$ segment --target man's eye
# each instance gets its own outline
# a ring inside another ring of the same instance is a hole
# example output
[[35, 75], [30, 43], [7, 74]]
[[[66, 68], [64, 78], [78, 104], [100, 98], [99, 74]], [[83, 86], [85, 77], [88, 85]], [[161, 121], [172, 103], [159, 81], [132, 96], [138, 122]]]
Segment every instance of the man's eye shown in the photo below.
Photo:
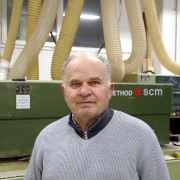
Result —
[[70, 85], [75, 87], [81, 85], [78, 83], [73, 83]]
[[97, 81], [92, 81], [91, 83], [92, 85], [96, 85], [100, 83]]

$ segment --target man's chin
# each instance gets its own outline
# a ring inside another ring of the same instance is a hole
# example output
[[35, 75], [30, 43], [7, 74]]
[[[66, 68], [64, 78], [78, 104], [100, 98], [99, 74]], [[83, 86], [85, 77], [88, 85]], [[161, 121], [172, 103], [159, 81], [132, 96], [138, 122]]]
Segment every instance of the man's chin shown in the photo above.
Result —
[[93, 110], [89, 109], [84, 109], [80, 111], [79, 110], [79, 115], [82, 117], [93, 117], [95, 113]]

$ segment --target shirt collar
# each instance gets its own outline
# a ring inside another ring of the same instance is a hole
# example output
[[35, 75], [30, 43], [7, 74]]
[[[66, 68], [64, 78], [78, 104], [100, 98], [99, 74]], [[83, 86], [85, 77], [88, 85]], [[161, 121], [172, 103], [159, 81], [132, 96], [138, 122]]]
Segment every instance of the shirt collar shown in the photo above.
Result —
[[[112, 117], [114, 113], [114, 111], [108, 108], [107, 108], [103, 114], [99, 117], [97, 119], [90, 127], [89, 125], [87, 132], [88, 138], [90, 138], [97, 134], [108, 124]], [[77, 123], [76, 122], [73, 117], [72, 112], [69, 117], [69, 121], [68, 123], [75, 131], [79, 136], [83, 138], [84, 137], [84, 133]]]

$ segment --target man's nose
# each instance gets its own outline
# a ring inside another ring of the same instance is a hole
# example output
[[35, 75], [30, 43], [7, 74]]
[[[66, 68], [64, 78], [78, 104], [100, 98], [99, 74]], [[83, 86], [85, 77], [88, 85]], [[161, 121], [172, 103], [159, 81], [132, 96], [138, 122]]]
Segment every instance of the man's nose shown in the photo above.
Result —
[[89, 86], [87, 85], [89, 84], [83, 84], [79, 92], [80, 95], [83, 96], [87, 96], [91, 94], [92, 92]]

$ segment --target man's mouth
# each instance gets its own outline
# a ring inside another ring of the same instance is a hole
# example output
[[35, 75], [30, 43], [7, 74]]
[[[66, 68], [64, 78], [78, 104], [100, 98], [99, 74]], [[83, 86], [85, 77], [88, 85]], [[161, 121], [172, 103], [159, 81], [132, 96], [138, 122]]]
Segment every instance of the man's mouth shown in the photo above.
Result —
[[80, 101], [82, 100], [78, 101], [77, 100], [77, 104], [84, 105], [90, 105], [95, 103], [95, 101], [90, 100]]
[[93, 104], [95, 102], [91, 101], [82, 101], [78, 102], [78, 104]]

